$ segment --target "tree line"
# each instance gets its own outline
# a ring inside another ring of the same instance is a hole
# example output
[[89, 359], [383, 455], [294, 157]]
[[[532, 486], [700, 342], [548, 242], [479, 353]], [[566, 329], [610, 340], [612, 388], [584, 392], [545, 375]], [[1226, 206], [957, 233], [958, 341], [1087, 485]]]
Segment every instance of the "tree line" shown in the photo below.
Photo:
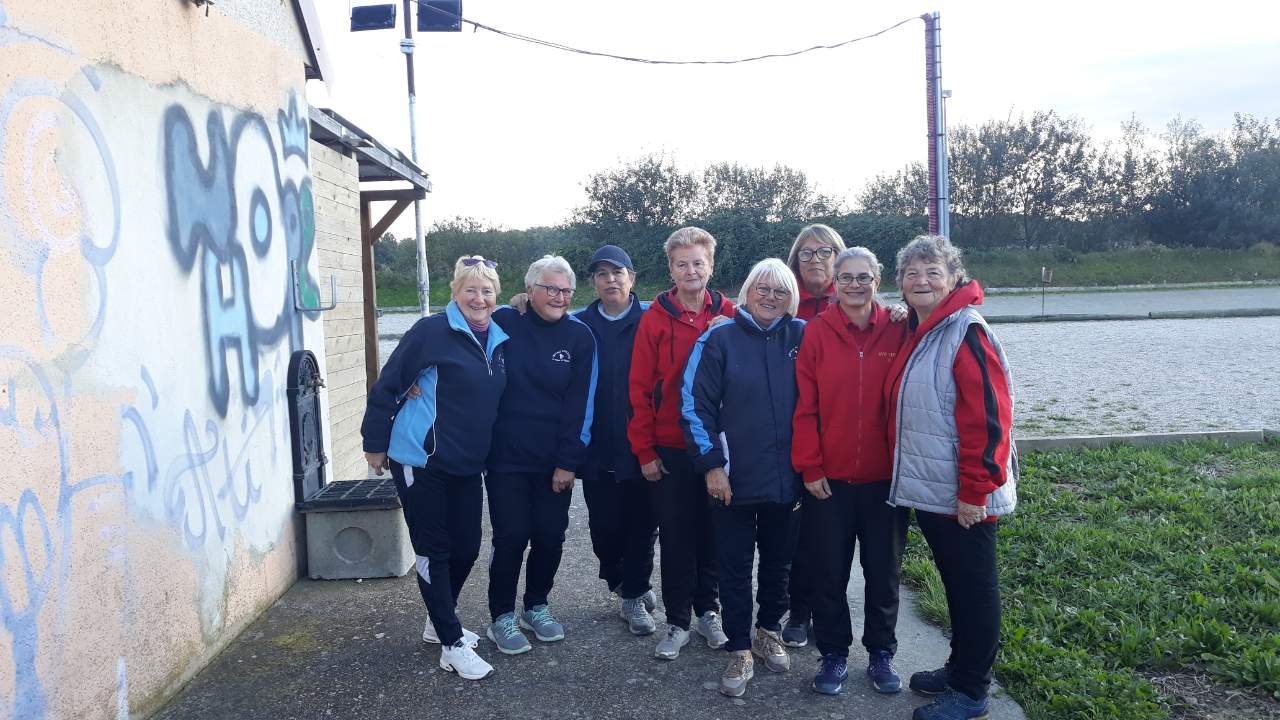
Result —
[[[1280, 237], [1280, 121], [1238, 114], [1228, 132], [1208, 133], [1195, 121], [1176, 119], [1161, 133], [1150, 132], [1135, 119], [1124, 124], [1118, 140], [1098, 140], [1080, 119], [1045, 111], [952, 128], [949, 143], [952, 237], [969, 250], [1053, 248], [1065, 260], [1075, 253], [1151, 244], [1229, 249], [1245, 248]], [[583, 184], [586, 201], [558, 226], [511, 230], [460, 217], [435, 222], [426, 243], [433, 284], [447, 282], [455, 258], [464, 253], [480, 252], [499, 261], [506, 283], [518, 282], [529, 261], [549, 252], [559, 253], [581, 268], [599, 245], [612, 242], [627, 249], [643, 279], [659, 282], [667, 275], [661, 244], [671, 230], [690, 223], [705, 227], [718, 239], [717, 273], [724, 288], [734, 286], [760, 257], [784, 256], [799, 229], [810, 222], [826, 222], [852, 243], [870, 247], [890, 266], [894, 250], [927, 227], [928, 184], [925, 167], [917, 162], [869, 181], [849, 206], [844, 199], [821, 193], [802, 171], [787, 167], [759, 168], [720, 162], [697, 172], [686, 171], [665, 155], [653, 153], [592, 174]], [[388, 234], [374, 246], [380, 286], [414, 286], [416, 256], [413, 238], [397, 240]]]

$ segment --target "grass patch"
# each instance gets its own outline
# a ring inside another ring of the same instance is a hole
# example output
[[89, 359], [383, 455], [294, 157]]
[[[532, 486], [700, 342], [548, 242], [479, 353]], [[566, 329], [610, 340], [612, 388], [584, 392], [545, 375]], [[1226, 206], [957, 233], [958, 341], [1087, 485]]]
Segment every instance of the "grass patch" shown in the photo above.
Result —
[[1208, 248], [1171, 248], [1157, 245], [1126, 249], [1084, 253], [1076, 253], [1061, 247], [1030, 251], [1013, 249], [977, 250], [966, 253], [966, 264], [972, 276], [978, 278], [985, 287], [1035, 287], [1039, 285], [1041, 266], [1053, 268], [1053, 286], [1105, 286], [1174, 283], [1204, 283], [1273, 280], [1280, 278], [1280, 250], [1270, 243], [1260, 243], [1246, 250], [1223, 250]]
[[[1003, 608], [1002, 647], [996, 671], [1001, 684], [1022, 704], [1031, 720], [1115, 718], [1142, 720], [1171, 717], [1178, 702], [1148, 681], [1152, 675], [1187, 672], [1207, 675], [1214, 682], [1280, 701], [1280, 441], [1229, 447], [1207, 442], [1144, 450], [1128, 447], [1032, 454], [1024, 458], [1019, 512], [1001, 523], [999, 554]], [[946, 625], [946, 599], [923, 539], [912, 529], [903, 575], [918, 592], [923, 615], [929, 620]]]

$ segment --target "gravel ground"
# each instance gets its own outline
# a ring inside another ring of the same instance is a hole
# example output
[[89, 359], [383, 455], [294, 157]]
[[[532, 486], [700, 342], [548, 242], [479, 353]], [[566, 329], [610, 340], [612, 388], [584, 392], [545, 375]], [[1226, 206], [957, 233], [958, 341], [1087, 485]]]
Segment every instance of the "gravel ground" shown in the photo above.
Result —
[[[1005, 346], [1014, 372], [1016, 405], [1015, 432], [1018, 436], [1039, 436], [1232, 429], [1280, 428], [1280, 386], [1276, 380], [1280, 362], [1280, 317], [1214, 319], [1003, 324], [994, 327]], [[389, 315], [382, 319], [385, 333], [404, 318]], [[1173, 295], [1174, 293], [1100, 293], [1092, 296]], [[384, 360], [397, 342], [381, 341], [380, 346]]]

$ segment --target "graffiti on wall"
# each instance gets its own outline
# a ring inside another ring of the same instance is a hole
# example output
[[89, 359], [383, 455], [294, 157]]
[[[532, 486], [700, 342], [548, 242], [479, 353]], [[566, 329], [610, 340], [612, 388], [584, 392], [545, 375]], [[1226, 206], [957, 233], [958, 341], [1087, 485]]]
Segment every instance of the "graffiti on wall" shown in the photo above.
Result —
[[[127, 120], [107, 111], [111, 94], [135, 82], [115, 69], [87, 66], [68, 48], [12, 27], [0, 0], [0, 65], [18, 72], [0, 76], [0, 352], [0, 452], [18, 472], [0, 480], [0, 682], [0, 719], [57, 716], [57, 683], [82, 682], [114, 697], [104, 716], [129, 713], [129, 684], [142, 681], [129, 645], [156, 621], [140, 612], [160, 594], [176, 597], [166, 612], [194, 612], [197, 634], [216, 632], [225, 620], [230, 564], [243, 548], [269, 548], [279, 541], [291, 496], [284, 376], [291, 350], [302, 348], [310, 314], [294, 310], [292, 262], [298, 264], [298, 296], [307, 307], [318, 305], [318, 286], [309, 269], [316, 248], [305, 103], [295, 95], [284, 95], [276, 117], [217, 105], [170, 87], [143, 88], [155, 110], [137, 109]], [[154, 572], [139, 547], [169, 554], [188, 567], [189, 586], [175, 585], [174, 575]], [[166, 674], [186, 658], [155, 660]], [[77, 638], [74, 623], [88, 619], [91, 633]], [[136, 348], [121, 338], [137, 333]]]

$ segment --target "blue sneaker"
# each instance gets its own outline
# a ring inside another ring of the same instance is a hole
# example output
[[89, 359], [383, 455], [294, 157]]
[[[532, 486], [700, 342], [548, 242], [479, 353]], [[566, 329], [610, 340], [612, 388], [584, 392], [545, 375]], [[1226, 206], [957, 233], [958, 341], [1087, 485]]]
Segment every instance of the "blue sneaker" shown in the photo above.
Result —
[[945, 666], [934, 670], [917, 672], [912, 675], [909, 682], [909, 688], [920, 695], [929, 696], [938, 696], [947, 690], [950, 677], [949, 667]]
[[781, 639], [784, 645], [795, 648], [804, 647], [807, 645], [812, 634], [812, 625], [811, 621], [806, 621], [796, 624], [791, 624], [790, 619], [781, 632]]
[[820, 694], [833, 695], [839, 694], [848, 678], [847, 665], [847, 657], [833, 654], [824, 654], [821, 659], [820, 669], [813, 681], [813, 689]]
[[913, 720], [988, 720], [989, 716], [987, 699], [975, 700], [949, 687], [940, 697], [930, 704], [916, 708], [912, 716]]
[[508, 612], [497, 618], [486, 630], [486, 635], [498, 648], [502, 653], [510, 655], [522, 654], [532, 649], [531, 645], [528, 640], [520, 630], [513, 612]]
[[555, 617], [548, 606], [544, 604], [535, 606], [523, 612], [520, 617], [519, 624], [521, 628], [533, 631], [538, 640], [545, 642], [551, 642], [563, 640], [565, 636], [565, 628]]
[[901, 678], [892, 665], [894, 654], [887, 651], [881, 650], [871, 653], [866, 673], [870, 680], [873, 687], [877, 692], [885, 694], [894, 694], [901, 691], [902, 683]]

